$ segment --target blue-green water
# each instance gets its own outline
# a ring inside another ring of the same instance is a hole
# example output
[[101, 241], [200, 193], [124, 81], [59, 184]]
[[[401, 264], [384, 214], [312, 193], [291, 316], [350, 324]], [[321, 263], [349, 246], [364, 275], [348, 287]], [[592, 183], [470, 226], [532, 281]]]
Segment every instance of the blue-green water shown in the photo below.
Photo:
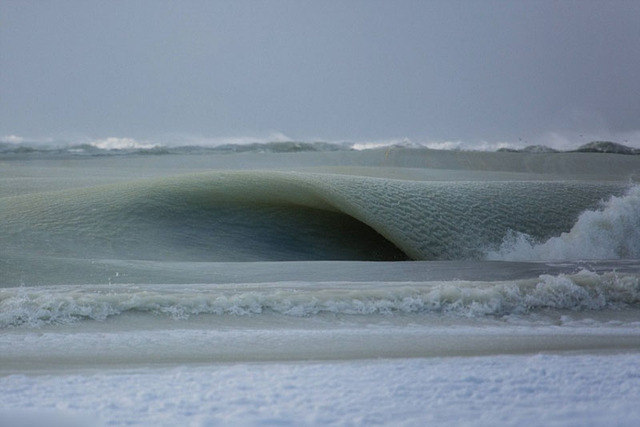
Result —
[[[638, 349], [640, 345], [640, 191], [637, 185], [640, 157], [597, 153], [496, 153], [434, 151], [426, 149], [389, 147], [376, 150], [330, 150], [299, 152], [225, 151], [138, 152], [14, 151], [1, 153], [0, 163], [0, 296], [1, 360], [5, 372], [98, 364], [207, 363], [237, 360], [293, 360], [483, 354], [606, 349]], [[95, 340], [108, 331], [107, 345]], [[209, 338], [225, 345], [205, 346]]]

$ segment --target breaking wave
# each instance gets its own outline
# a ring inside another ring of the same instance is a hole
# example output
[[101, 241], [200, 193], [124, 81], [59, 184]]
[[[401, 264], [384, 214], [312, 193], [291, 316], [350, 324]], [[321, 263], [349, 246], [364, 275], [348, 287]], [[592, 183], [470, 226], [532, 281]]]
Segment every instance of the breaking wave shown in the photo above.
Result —
[[[624, 185], [571, 182], [424, 182], [325, 174], [266, 172], [255, 171], [206, 173], [23, 196], [6, 197], [0, 208], [0, 236], [6, 254], [36, 253], [41, 257], [177, 261], [400, 260], [450, 260], [483, 258], [488, 247], [498, 246], [510, 229], [545, 240], [571, 229], [581, 212], [595, 208], [601, 200], [625, 191]], [[625, 197], [613, 199], [612, 209], [631, 204], [625, 217], [610, 217], [608, 225], [594, 231], [611, 229], [609, 246], [618, 248], [617, 257], [637, 254], [637, 202], [639, 190], [635, 189]], [[584, 229], [583, 222], [602, 223], [585, 213], [577, 227]], [[594, 251], [599, 249], [601, 233], [590, 237]], [[559, 253], [551, 258], [562, 259], [565, 255]], [[571, 234], [593, 233], [593, 229]], [[612, 255], [605, 251], [597, 257]]]
[[515, 315], [550, 309], [579, 311], [586, 310], [617, 309], [640, 302], [640, 277], [636, 274], [599, 273], [583, 271], [575, 274], [545, 275], [530, 279], [490, 282], [458, 281], [435, 282], [309, 283], [259, 283], [248, 285], [144, 285], [65, 286], [28, 288], [12, 288], [0, 290], [0, 328], [20, 326], [37, 327], [49, 324], [65, 324], [87, 319], [101, 321], [127, 313], [161, 315], [176, 319], [185, 319], [202, 314], [242, 316], [252, 316], [274, 314], [297, 317], [302, 317], [326, 314], [347, 315], [388, 315], [422, 313], [436, 313], [466, 317]]
[[609, 141], [593, 141], [572, 149], [561, 149], [543, 145], [532, 145], [526, 146], [507, 142], [483, 143], [469, 143], [462, 141], [444, 141], [416, 142], [406, 138], [383, 140], [347, 141], [315, 141], [293, 140], [285, 135], [276, 133], [264, 138], [247, 137], [225, 138], [202, 138], [184, 137], [166, 141], [139, 140], [127, 137], [112, 137], [84, 140], [73, 142], [52, 139], [32, 140], [14, 135], [0, 136], [0, 155], [52, 155], [97, 156], [140, 154], [195, 154], [210, 153], [214, 154], [245, 153], [285, 153], [308, 152], [353, 151], [400, 149], [481, 152], [557, 153], [561, 152], [602, 153], [636, 155], [640, 154], [640, 149]]
[[488, 254], [488, 259], [499, 260], [520, 261], [525, 260], [530, 261], [596, 259], [623, 259], [640, 258], [640, 186], [634, 186], [624, 196], [612, 197], [597, 210], [587, 210], [582, 213], [571, 230], [542, 242], [538, 241], [532, 236], [523, 232], [511, 231], [506, 236], [499, 249]]

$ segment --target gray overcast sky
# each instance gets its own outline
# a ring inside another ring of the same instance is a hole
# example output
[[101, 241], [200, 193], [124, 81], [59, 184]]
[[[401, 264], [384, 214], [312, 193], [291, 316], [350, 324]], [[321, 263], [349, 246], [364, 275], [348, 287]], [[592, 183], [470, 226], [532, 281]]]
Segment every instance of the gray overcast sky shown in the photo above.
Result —
[[406, 137], [417, 140], [505, 141], [537, 137], [547, 132], [606, 133], [614, 135], [640, 135], [640, 1], [470, 1], [165, 1], [161, 0], [61, 1], [0, 0], [0, 134], [39, 138], [73, 136], [155, 138], [170, 135], [198, 135], [206, 137], [257, 135], [280, 132], [294, 139], [373, 140]]

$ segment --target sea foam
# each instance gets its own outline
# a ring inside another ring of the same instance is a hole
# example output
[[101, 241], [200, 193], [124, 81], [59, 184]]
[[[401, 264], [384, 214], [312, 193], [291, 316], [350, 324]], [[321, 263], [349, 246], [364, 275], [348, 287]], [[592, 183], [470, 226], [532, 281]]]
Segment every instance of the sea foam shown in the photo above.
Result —
[[613, 196], [597, 210], [588, 210], [582, 213], [570, 231], [549, 239], [544, 242], [536, 242], [534, 238], [527, 234], [516, 231], [509, 232], [499, 249], [488, 253], [487, 259], [516, 261], [523, 260], [566, 260], [589, 259], [628, 259], [640, 257], [640, 185], [630, 188], [626, 195], [619, 197]]
[[350, 283], [345, 282], [287, 283], [267, 283], [223, 285], [197, 285], [163, 286], [145, 285], [64, 286], [29, 288], [12, 288], [0, 290], [0, 328], [20, 326], [37, 327], [49, 324], [66, 324], [84, 320], [104, 321], [108, 318], [124, 314], [161, 315], [178, 320], [205, 314], [221, 316], [256, 316], [276, 314], [294, 318], [329, 314], [365, 316], [436, 313], [466, 317], [499, 316], [527, 313], [538, 310], [557, 309], [578, 311], [622, 307], [638, 303], [640, 299], [640, 277], [634, 274], [598, 273], [583, 271], [575, 274], [542, 275], [536, 278], [493, 282], [478, 281], [412, 282], [398, 283], [388, 282]]

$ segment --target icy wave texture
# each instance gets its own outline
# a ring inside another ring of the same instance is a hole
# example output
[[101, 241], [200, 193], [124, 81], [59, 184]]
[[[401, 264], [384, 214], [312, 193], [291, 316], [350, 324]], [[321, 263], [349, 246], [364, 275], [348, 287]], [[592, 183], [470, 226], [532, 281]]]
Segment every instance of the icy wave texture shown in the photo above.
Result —
[[512, 231], [507, 234], [499, 249], [488, 254], [488, 259], [513, 261], [520, 260], [567, 260], [590, 259], [627, 259], [640, 258], [640, 186], [635, 186], [628, 191], [626, 195], [618, 197], [612, 197], [597, 210], [587, 210], [581, 214], [571, 230], [542, 242], [537, 241], [535, 237], [523, 232]]
[[396, 260], [400, 259], [441, 260], [481, 258], [490, 245], [498, 246], [509, 230], [517, 230], [540, 239], [546, 239], [570, 229], [581, 212], [595, 208], [601, 199], [624, 192], [624, 185], [583, 182], [490, 181], [482, 182], [426, 182], [327, 174], [250, 171], [205, 173], [129, 182], [105, 186], [4, 198], [0, 208], [0, 240], [5, 254], [44, 257], [173, 261], [280, 261], [303, 260]]
[[441, 313], [457, 316], [472, 317], [523, 314], [542, 309], [593, 310], [622, 307], [640, 302], [640, 277], [636, 274], [597, 273], [582, 271], [576, 274], [542, 275], [537, 278], [494, 282], [454, 281], [415, 283], [373, 282], [364, 284], [339, 282], [323, 283], [264, 283], [248, 285], [190, 285], [170, 286], [166, 285], [70, 286], [4, 289], [0, 291], [0, 328], [20, 326], [36, 327], [48, 324], [66, 324], [85, 319], [101, 320], [127, 313], [166, 315], [175, 319], [186, 319], [192, 316], [206, 314], [225, 316], [252, 316], [274, 314], [297, 317], [305, 317], [325, 314], [358, 315], [387, 315], [421, 313]]

